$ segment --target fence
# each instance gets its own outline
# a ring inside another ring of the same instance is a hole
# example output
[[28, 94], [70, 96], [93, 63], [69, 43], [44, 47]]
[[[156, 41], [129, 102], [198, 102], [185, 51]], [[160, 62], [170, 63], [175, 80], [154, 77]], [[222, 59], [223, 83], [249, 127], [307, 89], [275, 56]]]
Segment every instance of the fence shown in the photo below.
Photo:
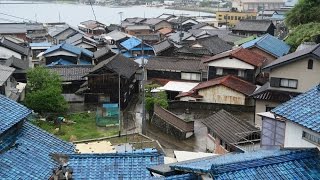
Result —
[[118, 104], [103, 104], [102, 106], [98, 107], [97, 106], [96, 117], [96, 125], [102, 127], [119, 125], [119, 113]]

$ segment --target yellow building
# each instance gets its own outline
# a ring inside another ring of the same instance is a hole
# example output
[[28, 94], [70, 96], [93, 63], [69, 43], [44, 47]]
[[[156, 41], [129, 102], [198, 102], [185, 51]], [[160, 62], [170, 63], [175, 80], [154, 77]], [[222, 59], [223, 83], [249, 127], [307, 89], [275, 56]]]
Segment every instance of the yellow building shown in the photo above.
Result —
[[241, 19], [256, 19], [257, 15], [257, 12], [246, 12], [228, 11], [220, 11], [216, 12], [216, 18], [218, 21], [219, 25], [227, 24], [228, 26], [232, 27], [236, 25], [239, 21]]

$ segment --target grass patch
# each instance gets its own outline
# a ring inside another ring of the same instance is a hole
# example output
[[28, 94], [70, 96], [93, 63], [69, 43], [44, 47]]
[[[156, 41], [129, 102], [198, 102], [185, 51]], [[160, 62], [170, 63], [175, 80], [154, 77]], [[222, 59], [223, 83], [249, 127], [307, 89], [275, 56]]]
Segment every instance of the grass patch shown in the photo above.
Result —
[[113, 136], [118, 134], [118, 126], [108, 127], [97, 127], [96, 124], [95, 117], [95, 113], [75, 113], [77, 114], [66, 115], [66, 120], [75, 122], [74, 124], [70, 124], [62, 123], [60, 131], [55, 131], [56, 128], [53, 122], [49, 121], [44, 121], [38, 120], [32, 121], [32, 123], [49, 132], [56, 135], [57, 136], [62, 139], [68, 141], [72, 141], [90, 139], [98, 138], [103, 137]]

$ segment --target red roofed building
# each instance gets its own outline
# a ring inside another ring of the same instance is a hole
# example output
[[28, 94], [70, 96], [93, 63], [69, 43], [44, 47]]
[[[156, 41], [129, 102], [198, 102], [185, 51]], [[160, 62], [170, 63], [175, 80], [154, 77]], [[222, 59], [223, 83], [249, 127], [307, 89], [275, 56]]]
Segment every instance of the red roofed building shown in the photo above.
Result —
[[232, 50], [221, 53], [204, 60], [204, 62], [208, 67], [208, 79], [212, 79], [223, 76], [228, 75], [232, 75], [240, 77], [240, 78], [253, 83], [256, 83], [256, 77], [260, 74], [261, 70], [261, 66], [266, 62], [266, 58], [254, 52], [247, 49], [241, 48], [236, 49]]
[[189, 92], [187, 93], [182, 93], [175, 97], [182, 101], [199, 101], [211, 103], [232, 104], [242, 105], [246, 105], [248, 96], [252, 94], [255, 91], [256, 87], [255, 85], [251, 83], [232, 75], [229, 75], [203, 82], [198, 85]]

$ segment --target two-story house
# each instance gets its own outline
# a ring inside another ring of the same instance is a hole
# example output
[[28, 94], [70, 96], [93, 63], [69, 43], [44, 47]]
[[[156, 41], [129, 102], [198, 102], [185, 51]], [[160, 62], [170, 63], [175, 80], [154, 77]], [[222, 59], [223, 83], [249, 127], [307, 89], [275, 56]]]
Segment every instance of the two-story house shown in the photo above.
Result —
[[286, 147], [284, 148], [310, 148], [315, 147], [320, 148], [320, 107], [320, 83], [306, 92], [282, 104], [271, 110], [271, 112], [259, 113], [262, 117], [262, 135], [261, 146], [266, 149]]
[[223, 76], [228, 75], [233, 75], [243, 79], [250, 82], [255, 83], [256, 79], [260, 72], [262, 65], [266, 62], [266, 58], [258, 54], [247, 49], [241, 48], [230, 50], [216, 55], [209, 58], [204, 61], [208, 68], [208, 79], [212, 79]]
[[[320, 44], [304, 49], [300, 50], [279, 58], [271, 63], [264, 67], [263, 66], [263, 71], [269, 72], [269, 81], [256, 91], [251, 95], [256, 101], [256, 113], [264, 112], [269, 111], [281, 103], [287, 101], [314, 86], [320, 82], [319, 73], [320, 75]], [[256, 125], [261, 126], [261, 119], [257, 115], [255, 119], [256, 121]]]
[[232, 30], [233, 33], [235, 34], [247, 36], [252, 36], [254, 35], [259, 36], [267, 33], [273, 36], [276, 28], [272, 21], [270, 20], [249, 20], [245, 19], [247, 20], [240, 20], [240, 22], [238, 22]]

